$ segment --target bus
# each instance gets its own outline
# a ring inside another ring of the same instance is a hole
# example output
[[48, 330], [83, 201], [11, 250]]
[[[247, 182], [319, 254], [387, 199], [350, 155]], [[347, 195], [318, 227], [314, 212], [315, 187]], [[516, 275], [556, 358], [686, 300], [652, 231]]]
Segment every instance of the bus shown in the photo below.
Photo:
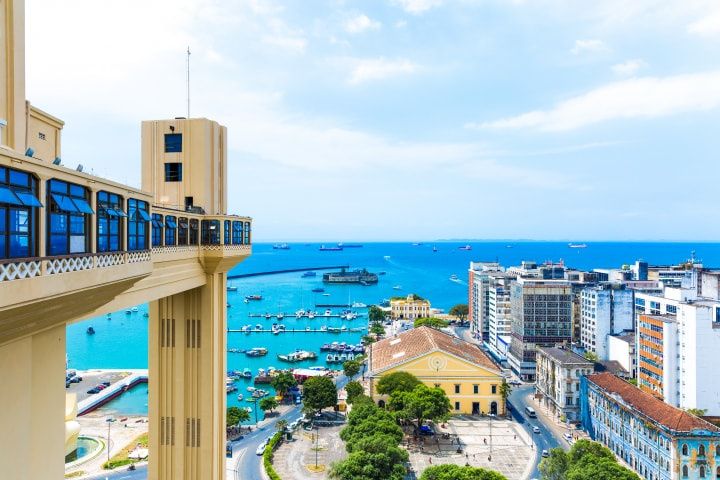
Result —
[[531, 407], [527, 406], [525, 409], [526, 414], [531, 418], [536, 418], [536, 414], [535, 410]]

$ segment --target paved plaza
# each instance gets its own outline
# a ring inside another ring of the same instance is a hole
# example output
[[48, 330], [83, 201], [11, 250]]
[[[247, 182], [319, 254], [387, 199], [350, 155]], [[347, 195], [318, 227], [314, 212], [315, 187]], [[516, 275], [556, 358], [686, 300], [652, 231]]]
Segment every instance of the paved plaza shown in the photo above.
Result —
[[339, 432], [344, 426], [323, 427], [319, 429], [317, 456], [317, 464], [325, 466], [325, 471], [313, 474], [306, 466], [314, 466], [316, 457], [315, 442], [315, 430], [310, 432], [300, 429], [295, 432], [293, 441], [285, 442], [275, 451], [273, 465], [279, 476], [285, 480], [327, 479], [329, 470], [332, 464], [344, 459], [347, 455], [344, 442], [339, 438]]
[[535, 459], [535, 454], [529, 434], [518, 424], [510, 420], [498, 419], [492, 420], [475, 416], [466, 416], [460, 415], [452, 418], [444, 427], [436, 425], [436, 437], [424, 437], [418, 442], [409, 436], [404, 445], [410, 453], [410, 461], [415, 477], [419, 477], [423, 470], [429, 466], [450, 463], [486, 468], [498, 471], [511, 480], [522, 480], [526, 477]]

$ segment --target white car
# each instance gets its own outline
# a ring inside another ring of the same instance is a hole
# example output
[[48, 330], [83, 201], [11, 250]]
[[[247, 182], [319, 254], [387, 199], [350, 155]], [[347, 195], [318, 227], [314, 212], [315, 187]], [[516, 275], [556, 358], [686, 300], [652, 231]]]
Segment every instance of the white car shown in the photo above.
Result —
[[549, 457], [549, 452], [546, 450], [542, 450], [541, 456], [545, 458], [548, 457]]
[[564, 433], [563, 436], [567, 442], [571, 443], [573, 439], [572, 435], [568, 433]]
[[539, 427], [535, 426], [533, 428], [533, 433], [537, 433], [535, 434], [541, 433], [541, 431]]
[[256, 455], [260, 455], [259, 456], [263, 455], [268, 443], [268, 439], [266, 439], [259, 445], [256, 451]]

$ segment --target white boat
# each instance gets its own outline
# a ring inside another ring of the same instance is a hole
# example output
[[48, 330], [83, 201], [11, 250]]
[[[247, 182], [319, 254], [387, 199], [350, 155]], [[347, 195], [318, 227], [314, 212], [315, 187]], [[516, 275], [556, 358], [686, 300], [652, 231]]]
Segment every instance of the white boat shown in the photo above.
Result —
[[332, 353], [328, 353], [326, 356], [326, 360], [329, 364], [330, 363], [334, 361], [334, 355]]
[[322, 296], [326, 296], [326, 297], [331, 295], [329, 294], [331, 293], [322, 293]]
[[306, 326], [305, 330], [309, 332], [310, 330], [311, 332], [311, 328], [310, 326]]
[[471, 245], [467, 244], [467, 245], [459, 247], [457, 247], [461, 250], [469, 251], [473, 249], [472, 248]]
[[385, 260], [390, 260], [391, 258], [392, 257], [387, 255], [383, 257]]
[[236, 286], [229, 285], [225, 288], [227, 288], [227, 291], [231, 291], [233, 292], [238, 290], [238, 287]]
[[401, 290], [402, 288], [402, 286], [400, 285], [396, 285], [392, 287], [395, 290]]
[[263, 326], [260, 324], [256, 324], [255, 329], [255, 331], [261, 331], [263, 330]]
[[367, 308], [367, 306], [365, 303], [359, 302], [353, 302], [351, 306], [353, 308]]
[[244, 409], [249, 413], [253, 412], [252, 411], [252, 408], [250, 407], [245, 407]]
[[343, 332], [348, 330], [348, 327], [344, 325], [340, 327], [340, 331]]
[[349, 353], [348, 355], [347, 353], [347, 359], [350, 360], [354, 360], [355, 356], [353, 353]]
[[322, 332], [326, 332], [327, 330], [327, 326], [324, 325], [320, 327], [319, 331]]
[[248, 386], [247, 389], [248, 392], [253, 392], [257, 389], [256, 388], [252, 386]]
[[346, 361], [348, 359], [347, 354], [343, 353], [344, 354], [340, 354], [339, 359], [341, 361]]
[[131, 314], [131, 309], [126, 309], [125, 314], [126, 312], [126, 316], [127, 315]]
[[314, 319], [316, 316], [316, 312], [312, 311], [311, 311], [307, 313], [308, 318], [310, 319]]
[[587, 248], [587, 245], [583, 243], [581, 244], [577, 244], [569, 243], [568, 246], [570, 248]]
[[324, 313], [324, 316], [330, 316], [332, 315], [332, 311], [330, 309], [326, 309]]
[[282, 313], [278, 313], [276, 317], [277, 317], [278, 320], [282, 320], [284, 318], [284, 314]]
[[238, 394], [237, 399], [238, 401], [242, 401], [244, 397], [243, 398], [243, 394]]
[[132, 307], [132, 312], [138, 312], [138, 307]]
[[298, 318], [300, 318], [306, 315], [307, 312], [303, 309], [301, 309], [295, 312], [295, 316]]

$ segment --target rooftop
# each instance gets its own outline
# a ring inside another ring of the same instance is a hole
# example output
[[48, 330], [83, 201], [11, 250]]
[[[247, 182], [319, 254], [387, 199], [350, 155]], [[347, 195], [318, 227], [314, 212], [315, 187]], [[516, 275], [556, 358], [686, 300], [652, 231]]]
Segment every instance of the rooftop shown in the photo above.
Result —
[[645, 392], [625, 381], [609, 373], [600, 373], [587, 376], [588, 380], [607, 392], [619, 395], [625, 403], [660, 425], [677, 432], [689, 432], [700, 429], [720, 433], [720, 429], [709, 422], [668, 404], [650, 394]]
[[395, 336], [378, 341], [370, 345], [370, 371], [376, 373], [384, 371], [434, 351], [443, 351], [486, 369], [500, 373], [498, 368], [490, 358], [475, 345], [443, 332], [426, 326], [422, 326], [401, 333]]
[[625, 333], [616, 335], [611, 335], [616, 338], [624, 341], [628, 343], [634, 343], [635, 341], [635, 333], [633, 332], [629, 332]]
[[593, 362], [584, 358], [584, 357], [568, 349], [556, 347], [542, 347], [537, 350], [562, 364], [584, 364], [588, 366], [592, 366]]

